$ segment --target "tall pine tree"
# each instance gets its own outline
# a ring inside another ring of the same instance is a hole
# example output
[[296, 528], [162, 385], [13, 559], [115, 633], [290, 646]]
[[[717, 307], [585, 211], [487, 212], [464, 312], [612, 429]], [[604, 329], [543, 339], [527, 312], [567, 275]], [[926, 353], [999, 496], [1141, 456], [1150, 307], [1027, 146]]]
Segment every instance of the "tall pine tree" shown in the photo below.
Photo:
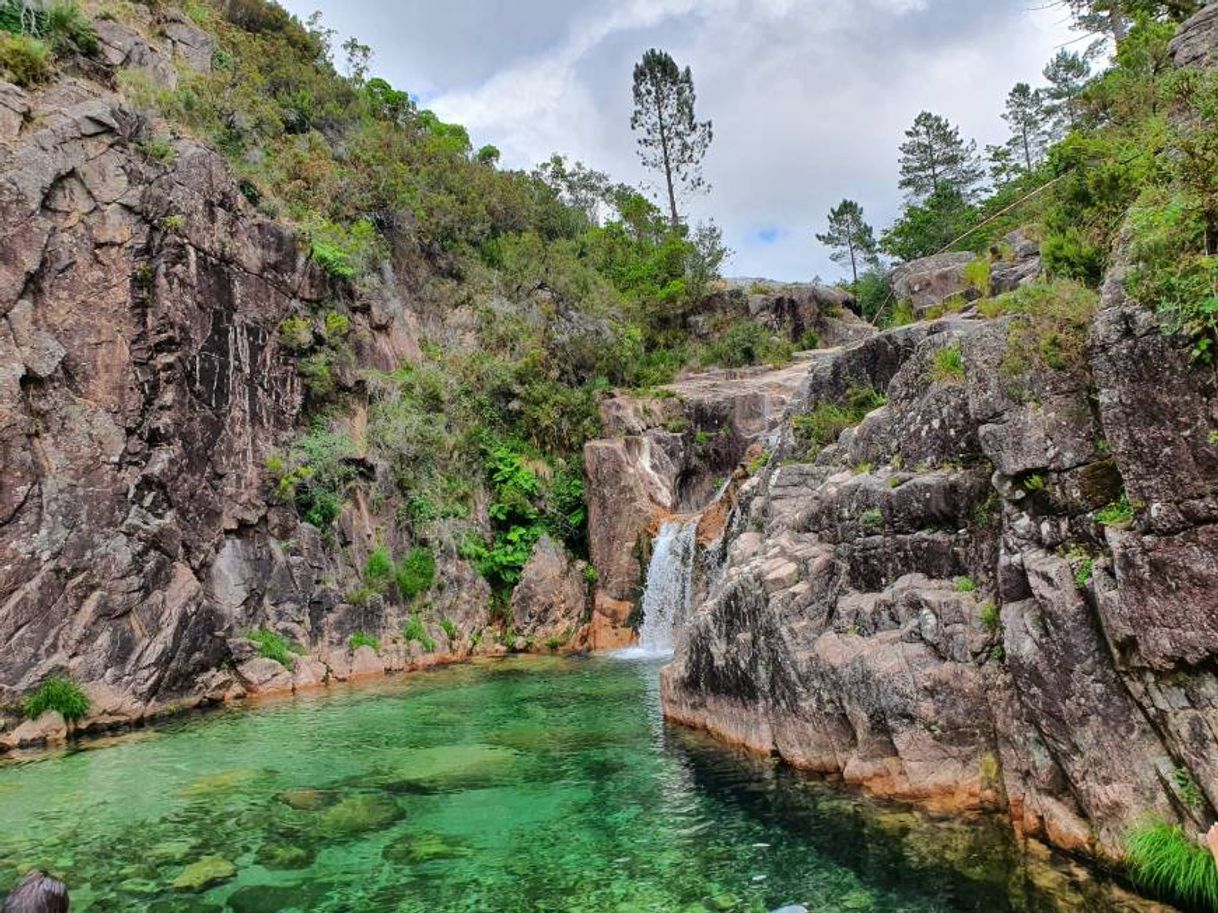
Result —
[[900, 145], [900, 187], [906, 191], [911, 202], [920, 203], [937, 194], [949, 191], [957, 193], [966, 200], [973, 197], [985, 173], [978, 159], [975, 141], [964, 142], [958, 129], [941, 116], [924, 111], [918, 115], [910, 129], [906, 131], [906, 142]]
[[829, 228], [825, 234], [816, 234], [817, 240], [831, 249], [831, 259], [837, 263], [850, 265], [853, 283], [858, 283], [860, 265], [874, 265], [877, 261], [877, 245], [872, 227], [865, 221], [862, 207], [856, 201], [845, 199], [838, 206], [831, 209], [828, 218]]
[[1061, 139], [1077, 124], [1079, 113], [1079, 96], [1091, 73], [1091, 65], [1084, 55], [1061, 49], [1044, 69], [1043, 75], [1049, 85], [1042, 91], [1045, 101], [1045, 114], [1049, 121], [1052, 139]]
[[1002, 116], [1011, 129], [1011, 136], [1007, 144], [1019, 169], [1029, 173], [1043, 160], [1048, 143], [1049, 135], [1044, 100], [1040, 90], [1033, 90], [1029, 84], [1021, 82], [1015, 85], [1007, 97], [1005, 111]]
[[638, 135], [639, 155], [644, 165], [661, 173], [664, 180], [672, 228], [677, 228], [681, 223], [677, 202], [678, 191], [695, 192], [706, 188], [701, 171], [701, 163], [713, 136], [711, 120], [698, 122], [695, 115], [695, 91], [690, 67], [681, 70], [670, 54], [651, 48], [634, 68], [633, 79], [634, 108], [630, 126]]

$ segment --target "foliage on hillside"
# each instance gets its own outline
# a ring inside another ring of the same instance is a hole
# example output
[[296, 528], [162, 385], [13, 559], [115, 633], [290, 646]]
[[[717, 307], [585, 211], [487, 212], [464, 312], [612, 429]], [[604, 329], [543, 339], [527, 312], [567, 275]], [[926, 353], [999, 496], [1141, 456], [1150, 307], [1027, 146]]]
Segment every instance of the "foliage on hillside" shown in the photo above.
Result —
[[[536, 539], [546, 531], [580, 551], [585, 549], [582, 444], [599, 433], [598, 396], [610, 386], [649, 387], [669, 381], [684, 365], [790, 357], [767, 345], [691, 346], [685, 320], [700, 307], [727, 252], [715, 227], [676, 226], [640, 192], [559, 156], [529, 172], [500, 169], [495, 147], [475, 148], [466, 130], [420, 108], [408, 93], [370, 75], [370, 51], [353, 40], [333, 48], [334, 36], [316, 16], [303, 24], [269, 0], [189, 0], [182, 11], [217, 40], [211, 73], [182, 72], [176, 88], [166, 89], [138, 70], [120, 71], [117, 84], [131, 104], [162, 119], [171, 131], [194, 135], [225, 154], [247, 200], [267, 216], [298, 225], [305, 250], [330, 279], [331, 300], [290, 317], [280, 326], [280, 344], [295, 360], [307, 393], [306, 427], [295, 443], [267, 459], [274, 497], [326, 532], [357, 485], [370, 488], [376, 507], [392, 507], [408, 541], [427, 544], [440, 535], [456, 543], [496, 587], [511, 588]], [[392, 276], [409, 287], [419, 318], [423, 358], [389, 372], [373, 372], [360, 362], [361, 340], [354, 312], [385, 289]], [[118, 0], [102, 4], [106, 14], [136, 25], [148, 19]], [[145, 142], [150, 157], [167, 161], [173, 146], [163, 134]], [[356, 440], [344, 418], [365, 405], [369, 419]], [[368, 474], [366, 457], [389, 468], [389, 480]], [[344, 76], [334, 60], [345, 54]]]

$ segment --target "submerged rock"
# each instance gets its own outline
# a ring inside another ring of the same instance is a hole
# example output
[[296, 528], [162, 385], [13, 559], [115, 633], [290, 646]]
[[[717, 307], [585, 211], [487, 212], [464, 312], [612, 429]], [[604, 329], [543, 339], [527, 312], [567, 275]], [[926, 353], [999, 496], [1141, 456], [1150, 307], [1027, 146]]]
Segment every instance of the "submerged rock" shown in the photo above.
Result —
[[362, 793], [346, 797], [333, 806], [318, 819], [318, 831], [329, 836], [346, 836], [373, 831], [381, 830], [403, 817], [403, 811], [394, 799], [381, 793]]
[[237, 872], [236, 865], [219, 856], [206, 856], [185, 867], [171, 884], [174, 889], [187, 892], [199, 892], [232, 878]]
[[424, 863], [433, 861], [468, 857], [473, 854], [473, 850], [461, 840], [434, 833], [426, 833], [408, 837], [386, 846], [382, 852], [382, 857], [389, 862]]

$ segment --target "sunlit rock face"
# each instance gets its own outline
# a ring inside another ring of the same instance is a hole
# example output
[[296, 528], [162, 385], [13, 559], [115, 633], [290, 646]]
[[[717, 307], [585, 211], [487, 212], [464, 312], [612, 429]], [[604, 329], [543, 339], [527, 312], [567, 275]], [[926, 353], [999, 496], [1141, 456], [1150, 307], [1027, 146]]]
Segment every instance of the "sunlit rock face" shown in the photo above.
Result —
[[[1189, 364], [1188, 351], [1162, 336], [1147, 312], [1110, 287], [1080, 340], [1080, 356], [1069, 364], [1012, 371], [1013, 320], [950, 319], [893, 330], [847, 348], [814, 367], [790, 411], [796, 421], [864, 386], [885, 391], [888, 401], [813, 457], [790, 431], [766, 470], [743, 486], [728, 529], [726, 562], [690, 621], [675, 661], [662, 675], [668, 716], [882, 793], [954, 808], [1006, 807], [1019, 828], [1081, 851], [1116, 853], [1125, 829], [1148, 814], [1204, 821], [1218, 796], [1217, 755], [1218, 555], [1213, 548], [1218, 509], [1218, 450], [1208, 430], [1218, 425], [1211, 375]], [[1124, 493], [1135, 507], [1133, 522], [1103, 525], [1095, 517]], [[1200, 806], [1179, 793], [1191, 781], [1205, 794]], [[958, 370], [944, 371], [945, 349], [959, 354]]]

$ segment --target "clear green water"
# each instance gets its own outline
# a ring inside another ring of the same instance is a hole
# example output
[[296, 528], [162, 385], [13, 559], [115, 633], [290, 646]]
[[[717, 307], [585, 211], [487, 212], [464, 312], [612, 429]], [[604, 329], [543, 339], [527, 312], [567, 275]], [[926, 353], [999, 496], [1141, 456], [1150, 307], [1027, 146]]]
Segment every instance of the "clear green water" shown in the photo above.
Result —
[[[75, 911], [432, 911], [753, 911], [799, 902], [813, 911], [962, 911], [1109, 910], [1105, 887], [1062, 868], [1025, 869], [1001, 826], [930, 821], [907, 809], [869, 802], [660, 721], [656, 665], [600, 658], [587, 660], [513, 660], [462, 667], [200, 717], [75, 751], [0, 766], [0, 890], [31, 867], [47, 867], [69, 882]], [[189, 865], [216, 856], [236, 870], [233, 876], [196, 893], [171, 887]]]

